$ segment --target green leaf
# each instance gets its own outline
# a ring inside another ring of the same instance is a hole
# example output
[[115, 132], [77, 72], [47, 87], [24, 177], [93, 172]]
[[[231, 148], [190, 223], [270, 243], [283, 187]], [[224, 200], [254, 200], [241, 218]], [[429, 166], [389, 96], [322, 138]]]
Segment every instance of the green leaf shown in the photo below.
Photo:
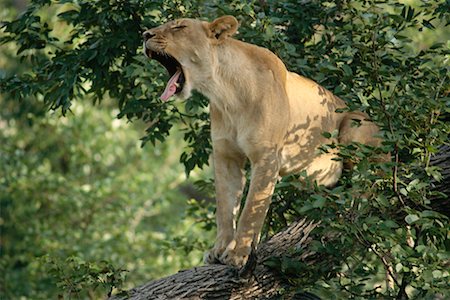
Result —
[[342, 68], [345, 76], [352, 76], [353, 72], [351, 68], [346, 64], [342, 65]]
[[423, 20], [422, 23], [422, 25], [429, 29], [436, 29], [436, 27], [428, 20]]
[[434, 270], [432, 273], [434, 279], [438, 279], [443, 277], [443, 274], [441, 270]]
[[328, 139], [332, 137], [332, 134], [329, 132], [322, 132], [322, 136]]
[[397, 223], [392, 220], [387, 220], [383, 222], [384, 225], [389, 228], [397, 228], [399, 227]]
[[310, 197], [314, 199], [314, 200], [312, 204], [313, 208], [323, 208], [326, 202], [326, 198], [323, 197], [319, 195], [313, 195]]
[[419, 220], [419, 216], [415, 214], [410, 214], [405, 217], [405, 221], [409, 224], [411, 224]]

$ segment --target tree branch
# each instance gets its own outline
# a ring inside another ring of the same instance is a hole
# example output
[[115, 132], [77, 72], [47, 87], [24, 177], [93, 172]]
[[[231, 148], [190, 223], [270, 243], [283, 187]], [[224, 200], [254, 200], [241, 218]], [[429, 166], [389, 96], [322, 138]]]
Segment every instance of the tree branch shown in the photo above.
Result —
[[[113, 297], [113, 299], [132, 299], [136, 300], [147, 299], [256, 299], [263, 296], [266, 300], [279, 295], [279, 290], [287, 285], [284, 279], [264, 264], [267, 259], [282, 256], [295, 249], [301, 253], [298, 257], [307, 264], [314, 264], [319, 258], [313, 251], [306, 249], [312, 239], [308, 236], [318, 224], [303, 219], [292, 224], [283, 231], [275, 235], [265, 243], [261, 244], [256, 253], [256, 266], [250, 277], [245, 279], [239, 276], [235, 269], [224, 265], [207, 265], [181, 271], [173, 275], [160, 279], [152, 281], [142, 286], [130, 290], [126, 297]], [[297, 294], [295, 299], [319, 299], [308, 293]]]

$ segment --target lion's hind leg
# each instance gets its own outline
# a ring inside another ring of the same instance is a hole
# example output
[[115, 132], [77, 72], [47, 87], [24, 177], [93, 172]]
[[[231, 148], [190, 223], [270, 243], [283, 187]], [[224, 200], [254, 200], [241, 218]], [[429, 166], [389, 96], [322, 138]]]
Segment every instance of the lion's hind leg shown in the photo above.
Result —
[[343, 166], [342, 165], [342, 161], [338, 159], [337, 153], [331, 152], [329, 153], [325, 153], [315, 157], [312, 161], [305, 169], [307, 175], [309, 180], [314, 181], [319, 185], [322, 185], [327, 187], [331, 187], [335, 185], [339, 179], [342, 173]]

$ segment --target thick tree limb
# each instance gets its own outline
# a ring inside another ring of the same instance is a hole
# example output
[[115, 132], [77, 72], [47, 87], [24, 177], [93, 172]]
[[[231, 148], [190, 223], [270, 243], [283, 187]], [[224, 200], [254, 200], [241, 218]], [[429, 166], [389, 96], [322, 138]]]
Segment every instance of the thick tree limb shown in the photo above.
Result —
[[[128, 297], [113, 297], [113, 299], [132, 299], [136, 300], [153, 299], [279, 299], [279, 290], [288, 285], [285, 278], [263, 263], [270, 258], [284, 257], [296, 249], [295, 258], [308, 265], [320, 263], [333, 263], [325, 258], [320, 256], [309, 248], [312, 239], [309, 235], [318, 224], [303, 219], [295, 222], [260, 246], [256, 253], [256, 267], [249, 278], [244, 279], [238, 275], [236, 269], [223, 265], [213, 265], [203, 266], [181, 271], [173, 275], [153, 281], [129, 291]], [[431, 158], [430, 165], [440, 167], [443, 180], [433, 182], [433, 189], [448, 195], [450, 191], [450, 146], [443, 146], [438, 153]], [[442, 197], [432, 202], [432, 207], [441, 212], [448, 215], [450, 210], [448, 198], [442, 199]], [[290, 299], [319, 299], [313, 295], [305, 293], [291, 295]]]
[[[314, 263], [318, 258], [313, 251], [307, 250], [307, 245], [312, 241], [308, 234], [318, 225], [304, 219], [294, 223], [283, 231], [275, 235], [265, 243], [261, 244], [256, 254], [257, 258], [256, 267], [249, 278], [245, 279], [241, 278], [233, 268], [223, 265], [208, 265], [181, 271], [176, 274], [150, 282], [144, 285], [131, 290], [125, 299], [141, 300], [146, 299], [269, 299], [276, 297], [280, 288], [287, 285], [282, 278], [275, 273], [268, 267], [264, 265], [264, 261], [270, 258], [279, 257], [294, 249], [299, 250], [300, 254], [299, 258], [306, 263]], [[305, 293], [296, 295], [296, 299], [317, 299], [312, 294]]]

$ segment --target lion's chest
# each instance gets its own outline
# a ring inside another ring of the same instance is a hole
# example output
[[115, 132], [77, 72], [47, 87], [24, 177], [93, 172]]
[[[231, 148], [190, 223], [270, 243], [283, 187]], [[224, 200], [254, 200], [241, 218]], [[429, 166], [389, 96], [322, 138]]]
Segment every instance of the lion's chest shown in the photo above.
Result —
[[238, 150], [242, 153], [245, 153], [244, 149], [245, 149], [246, 142], [243, 136], [245, 136], [249, 126], [248, 125], [246, 129], [243, 125], [245, 122], [236, 117], [232, 118], [228, 118], [222, 114], [220, 118], [211, 118], [211, 136], [214, 147], [215, 142], [220, 141], [226, 140], [229, 145]]

